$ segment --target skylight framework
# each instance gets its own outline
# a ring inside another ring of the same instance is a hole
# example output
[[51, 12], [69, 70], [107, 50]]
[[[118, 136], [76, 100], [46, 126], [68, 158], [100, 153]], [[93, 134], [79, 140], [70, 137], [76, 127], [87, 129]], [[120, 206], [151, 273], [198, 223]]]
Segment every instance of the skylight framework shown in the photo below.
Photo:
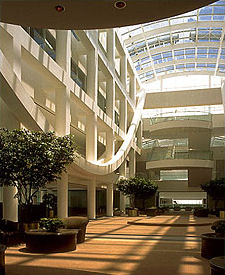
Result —
[[182, 74], [204, 74], [224, 77], [225, 71], [225, 0], [218, 1], [210, 5], [188, 13], [159, 21], [139, 25], [120, 28], [120, 32], [140, 78], [145, 83], [154, 81], [160, 78]]

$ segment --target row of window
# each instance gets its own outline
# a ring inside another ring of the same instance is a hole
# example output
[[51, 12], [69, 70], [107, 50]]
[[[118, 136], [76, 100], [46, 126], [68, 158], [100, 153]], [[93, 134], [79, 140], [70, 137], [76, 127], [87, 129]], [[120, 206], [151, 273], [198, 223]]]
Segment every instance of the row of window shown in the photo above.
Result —
[[[159, 36], [151, 37], [147, 38], [148, 48], [151, 49], [159, 48], [160, 47], [173, 45], [186, 43], [199, 42], [219, 42], [221, 38], [222, 34], [222, 28], [197, 28], [199, 29], [194, 28], [194, 29], [185, 30], [177, 32], [168, 33], [157, 35]], [[144, 52], [147, 52], [147, 48], [146, 43], [144, 39], [143, 39], [133, 43], [127, 47], [128, 51], [131, 56], [137, 55]]]
[[[200, 58], [213, 58], [217, 59], [219, 51], [219, 48], [215, 48], [209, 47], [210, 48], [204, 47], [200, 47], [196, 48], [189, 48], [170, 51], [154, 54], [151, 55], [153, 63], [155, 65], [175, 60], [189, 59]], [[149, 56], [147, 56], [134, 62], [135, 67], [137, 71], [143, 69], [152, 65], [152, 63]], [[222, 48], [220, 54], [220, 59], [225, 59], [225, 48]]]
[[[157, 75], [161, 75], [167, 73], [174, 73], [176, 69], [176, 72], [189, 71], [211, 71], [215, 71], [216, 65], [215, 63], [188, 63], [186, 64], [182, 64], [172, 65], [156, 69], [155, 71]], [[150, 79], [154, 78], [154, 74], [153, 70], [152, 70], [140, 75], [139, 76], [142, 81], [146, 81]], [[225, 73], [225, 66], [224, 64], [220, 64], [219, 63], [218, 68], [219, 73]]]
[[[143, 25], [143, 28], [145, 32], [157, 29], [171, 25], [189, 23], [189, 22], [208, 21], [224, 21], [225, 19], [225, 1], [218, 1], [209, 6], [201, 8], [198, 10], [193, 11], [177, 16], [159, 21], [147, 23]], [[141, 25], [135, 25], [137, 26], [125, 27], [121, 28], [121, 32], [124, 40], [142, 33], [142, 30]]]

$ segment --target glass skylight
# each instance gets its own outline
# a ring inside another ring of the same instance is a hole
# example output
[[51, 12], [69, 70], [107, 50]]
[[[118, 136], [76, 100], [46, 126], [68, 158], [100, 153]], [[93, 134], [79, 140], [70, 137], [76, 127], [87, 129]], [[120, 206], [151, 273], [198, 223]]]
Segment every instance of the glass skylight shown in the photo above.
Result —
[[222, 0], [205, 7], [175, 17], [140, 25], [124, 27], [119, 29], [128, 51], [134, 63], [136, 69], [141, 79], [144, 83], [155, 81], [158, 77], [163, 78], [168, 75], [175, 75], [183, 72], [189, 74], [197, 71], [198, 73], [215, 75], [223, 77], [225, 72], [225, 42], [224, 33], [225, 11], [225, 0]]

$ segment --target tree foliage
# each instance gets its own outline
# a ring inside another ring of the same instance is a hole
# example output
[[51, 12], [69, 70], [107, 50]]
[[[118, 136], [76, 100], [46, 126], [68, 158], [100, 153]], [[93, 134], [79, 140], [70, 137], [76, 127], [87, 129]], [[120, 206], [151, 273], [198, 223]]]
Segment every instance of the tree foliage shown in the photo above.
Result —
[[212, 197], [215, 201], [215, 210], [217, 207], [217, 205], [220, 200], [224, 200], [225, 196], [225, 178], [223, 178], [219, 179], [211, 180], [205, 183], [201, 184], [201, 187], [203, 191], [207, 192], [208, 195]]
[[117, 186], [118, 190], [122, 192], [125, 196], [129, 197], [132, 205], [134, 208], [135, 200], [135, 199], [139, 199], [142, 200], [144, 210], [145, 208], [145, 201], [155, 194], [158, 188], [158, 187], [153, 180], [137, 177], [132, 177], [134, 178], [124, 179], [120, 179], [117, 184]]
[[11, 131], [4, 128], [0, 128], [0, 186], [14, 186], [17, 188], [17, 192], [16, 196], [18, 199], [19, 204], [29, 205], [33, 203], [33, 198], [39, 189], [43, 187], [48, 183], [60, 178], [61, 173], [66, 170], [66, 166], [74, 161], [75, 157], [76, 148], [74, 140], [71, 135], [60, 137], [55, 136], [54, 132], [43, 133], [45, 132], [30, 131], [25, 129], [16, 129]]

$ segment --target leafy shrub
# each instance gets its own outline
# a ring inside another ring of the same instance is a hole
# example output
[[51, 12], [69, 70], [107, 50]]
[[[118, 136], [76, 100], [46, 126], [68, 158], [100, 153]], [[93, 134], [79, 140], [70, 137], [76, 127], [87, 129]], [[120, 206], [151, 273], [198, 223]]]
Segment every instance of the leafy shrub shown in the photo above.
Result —
[[212, 230], [215, 230], [215, 233], [220, 236], [224, 236], [225, 234], [225, 220], [222, 220], [214, 222], [212, 226], [211, 227]]
[[39, 223], [39, 227], [42, 229], [47, 231], [48, 232], [56, 232], [58, 229], [63, 227], [64, 225], [63, 221], [61, 219], [57, 218], [42, 218]]

